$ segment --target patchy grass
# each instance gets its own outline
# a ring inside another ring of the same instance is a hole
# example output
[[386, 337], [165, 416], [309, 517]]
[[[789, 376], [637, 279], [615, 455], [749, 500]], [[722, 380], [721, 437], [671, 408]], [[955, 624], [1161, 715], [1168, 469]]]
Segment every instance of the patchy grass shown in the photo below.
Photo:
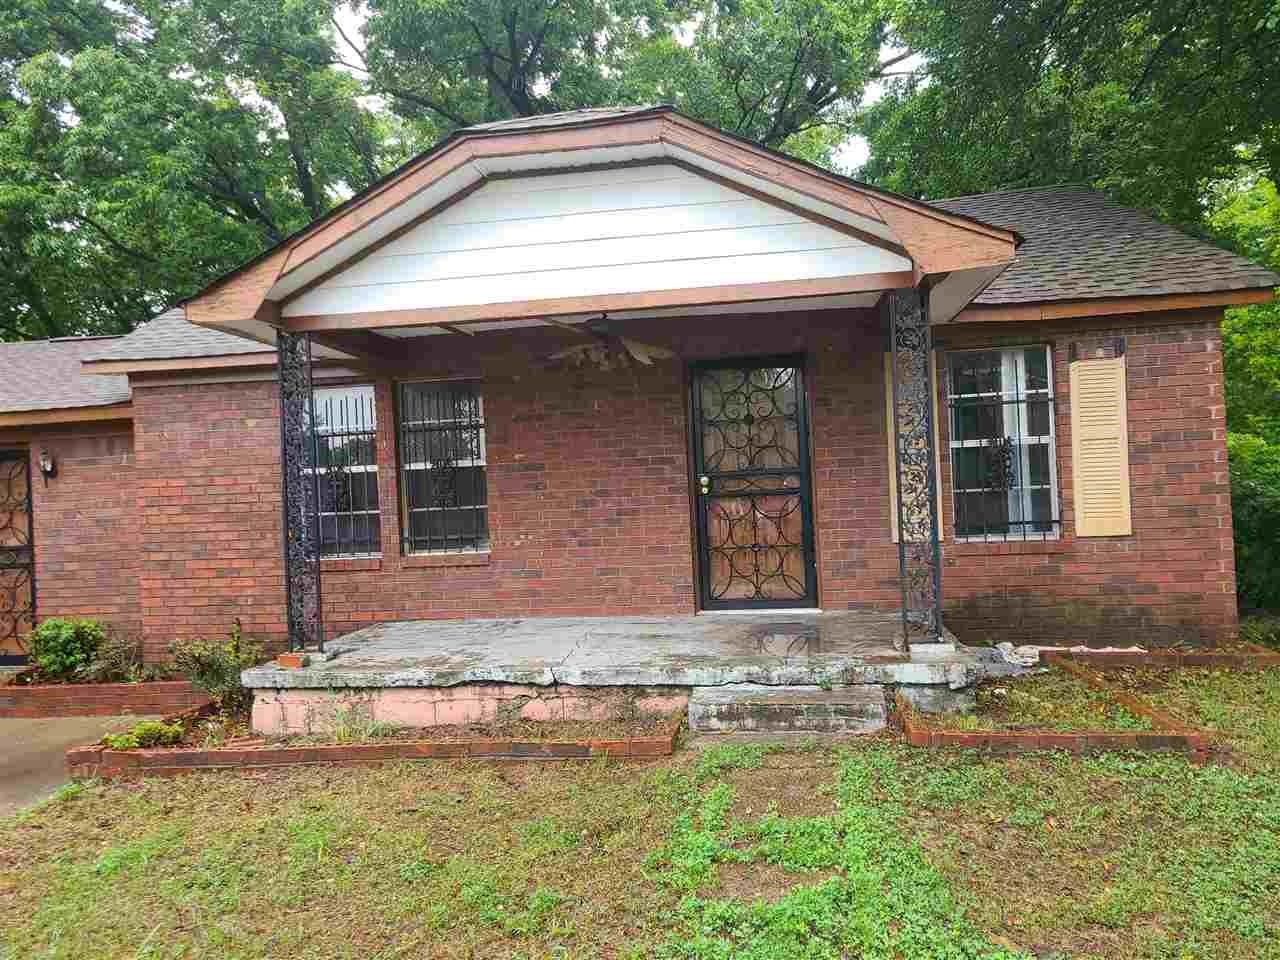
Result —
[[[652, 764], [436, 762], [350, 769], [305, 768], [247, 775], [204, 774], [127, 784], [83, 783], [0, 826], [0, 957], [351, 957], [760, 958], [1011, 958], [1015, 957], [1276, 958], [1280, 956], [1280, 757], [1262, 752], [1246, 766], [1196, 766], [1177, 756], [991, 757], [964, 752], [916, 751], [884, 737], [837, 749], [726, 743]], [[1280, 692], [1280, 673], [1218, 676], [1204, 671], [1163, 689], [1217, 715], [1224, 734], [1259, 746], [1276, 741], [1266, 718]]]
[[1125, 687], [1162, 709], [1187, 722], [1214, 731], [1240, 761], [1251, 764], [1280, 762], [1280, 667], [1257, 672], [1189, 668], [1184, 670], [1162, 669], [1132, 669], [1114, 672], [1108, 676], [1109, 681]]
[[1043, 673], [983, 683], [977, 688], [977, 710], [973, 714], [924, 719], [952, 729], [979, 731], [1047, 730], [1065, 732], [1089, 730], [1134, 731], [1151, 730], [1150, 719], [1134, 715], [1102, 693], [1075, 677], [1055, 670]]

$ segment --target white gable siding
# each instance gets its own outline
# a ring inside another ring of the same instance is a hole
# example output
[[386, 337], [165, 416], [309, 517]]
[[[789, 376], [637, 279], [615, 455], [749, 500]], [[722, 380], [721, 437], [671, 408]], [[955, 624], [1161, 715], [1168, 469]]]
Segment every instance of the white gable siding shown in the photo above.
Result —
[[911, 270], [910, 260], [734, 190], [675, 165], [665, 164], [494, 181], [284, 306], [285, 316], [428, 308], [839, 276]]

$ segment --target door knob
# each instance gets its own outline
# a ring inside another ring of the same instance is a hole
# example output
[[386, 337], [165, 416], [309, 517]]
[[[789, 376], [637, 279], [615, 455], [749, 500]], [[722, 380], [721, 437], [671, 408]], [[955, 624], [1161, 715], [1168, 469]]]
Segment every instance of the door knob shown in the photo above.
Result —
[[711, 487], [711, 480], [709, 476], [704, 475], [699, 477], [700, 492], [705, 495], [710, 493]]

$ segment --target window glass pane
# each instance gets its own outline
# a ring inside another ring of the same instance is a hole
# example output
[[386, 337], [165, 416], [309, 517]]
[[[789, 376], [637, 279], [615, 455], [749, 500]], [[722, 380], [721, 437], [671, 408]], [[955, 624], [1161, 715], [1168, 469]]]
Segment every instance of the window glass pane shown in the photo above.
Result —
[[375, 392], [371, 384], [316, 388], [313, 393], [308, 462], [315, 474], [320, 525], [321, 551], [322, 556], [345, 556], [375, 553], [380, 549]]
[[411, 552], [481, 549], [488, 546], [485, 436], [482, 399], [473, 383], [406, 383], [399, 387], [401, 476], [406, 516], [405, 549]]
[[1047, 436], [1050, 432], [1050, 418], [1051, 414], [1050, 403], [1046, 401], [1025, 403], [1026, 415], [1026, 423], [1023, 430], [1023, 436]]
[[1002, 364], [1001, 353], [997, 351], [988, 352], [965, 352], [950, 355], [952, 396], [961, 396], [1000, 392], [1002, 388]]
[[955, 504], [957, 535], [964, 537], [989, 535], [994, 536], [1005, 536], [1008, 532], [1008, 496], [1005, 492], [957, 493]]
[[1044, 346], [1005, 350], [948, 354], [951, 395], [951, 450], [956, 536], [965, 537], [1019, 538], [1057, 530], [1053, 440], [1030, 442], [1032, 438], [1052, 438], [1054, 403], [1049, 381], [1049, 360]]
[[472, 509], [433, 510], [410, 513], [410, 539], [418, 550], [434, 549], [439, 550], [482, 549], [488, 545], [487, 509]]
[[956, 400], [953, 409], [952, 439], [958, 441], [986, 440], [1000, 437], [1004, 434], [1002, 406], [999, 401], [992, 403], [980, 401]]
[[1033, 444], [1026, 448], [1030, 484], [1034, 486], [1048, 485], [1051, 481], [1050, 462], [1050, 456], [1051, 452], [1048, 444]]
[[1040, 346], [1023, 350], [1026, 375], [1025, 391], [1043, 391], [1048, 389], [1047, 351]]

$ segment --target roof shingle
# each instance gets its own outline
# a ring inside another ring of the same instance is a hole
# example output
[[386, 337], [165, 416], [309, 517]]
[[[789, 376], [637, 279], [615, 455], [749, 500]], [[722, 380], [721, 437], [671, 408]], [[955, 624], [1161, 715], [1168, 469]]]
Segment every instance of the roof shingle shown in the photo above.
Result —
[[123, 337], [115, 339], [104, 347], [95, 355], [86, 359], [105, 361], [138, 360], [155, 360], [264, 353], [274, 355], [276, 349], [263, 343], [188, 322], [182, 309], [176, 308], [159, 315]]
[[1119, 205], [1094, 190], [1078, 185], [1005, 191], [936, 201], [933, 205], [1018, 232], [1024, 239], [1013, 262], [974, 302], [982, 306], [1046, 301], [1212, 292], [1280, 286], [1280, 276], [1247, 259], [1161, 223], [1141, 211]]
[[94, 375], [83, 372], [81, 362], [118, 338], [86, 337], [36, 341], [0, 343], [0, 412], [6, 413], [100, 406], [127, 402], [131, 398], [128, 378], [124, 375]]

